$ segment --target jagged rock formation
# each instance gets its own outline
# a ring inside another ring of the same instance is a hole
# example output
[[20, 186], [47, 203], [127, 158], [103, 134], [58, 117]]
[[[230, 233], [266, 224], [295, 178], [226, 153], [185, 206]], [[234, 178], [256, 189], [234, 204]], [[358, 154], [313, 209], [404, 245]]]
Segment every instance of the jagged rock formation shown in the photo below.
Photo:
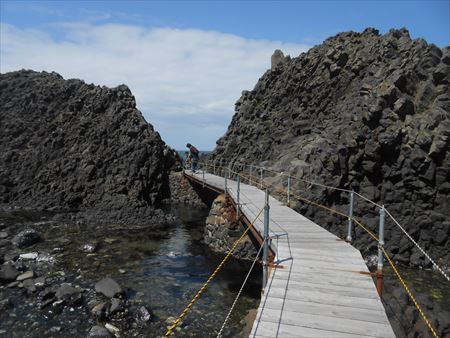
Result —
[[[219, 141], [211, 158], [229, 160], [236, 165], [243, 163], [262, 165], [277, 171], [289, 172], [294, 176], [342, 188], [353, 189], [378, 203], [384, 204], [417, 241], [443, 265], [450, 265], [450, 89], [450, 47], [440, 48], [421, 39], [411, 40], [407, 29], [393, 30], [382, 36], [374, 29], [367, 29], [361, 33], [350, 32], [338, 34], [296, 58], [285, 58], [278, 52], [272, 60], [272, 69], [265, 72], [252, 91], [244, 91], [236, 104], [236, 112], [226, 133]], [[386, 244], [396, 261], [424, 265], [429, 263], [393, 223], [387, 221]], [[323, 188], [312, 188], [293, 180], [293, 190], [330, 206], [347, 211], [348, 194]], [[343, 237], [346, 231], [346, 222], [316, 208], [299, 204], [295, 207], [318, 223]], [[378, 214], [369, 206], [359, 199], [356, 212], [372, 230], [377, 230]], [[376, 244], [358, 228], [355, 235], [357, 247], [368, 253], [376, 252]], [[274, 177], [271, 182], [286, 185], [280, 178]]]
[[[101, 209], [113, 217], [126, 218], [133, 214], [143, 217], [152, 215], [151, 211], [142, 211], [141, 207], [151, 209], [159, 203], [168, 189], [168, 170], [175, 160], [159, 135], [136, 108], [135, 100], [129, 89], [124, 84], [115, 88], [100, 87], [77, 80], [65, 80], [56, 73], [20, 71], [0, 75], [0, 144], [2, 150], [0, 154], [0, 203], [13, 207], [54, 210], [84, 210]], [[128, 213], [124, 211], [127, 207], [141, 210]]]

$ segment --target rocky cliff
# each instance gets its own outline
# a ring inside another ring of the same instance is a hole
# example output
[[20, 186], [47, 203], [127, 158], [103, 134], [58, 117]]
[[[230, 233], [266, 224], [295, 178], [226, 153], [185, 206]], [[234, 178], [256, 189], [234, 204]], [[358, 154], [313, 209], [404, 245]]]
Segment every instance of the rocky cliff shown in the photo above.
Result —
[[[450, 90], [450, 47], [440, 48], [421, 39], [411, 40], [407, 29], [395, 30], [381, 36], [376, 29], [366, 29], [363, 33], [349, 32], [339, 34], [295, 58], [285, 57], [278, 50], [272, 58], [272, 67], [259, 80], [253, 90], [244, 92], [236, 104], [236, 112], [226, 133], [218, 142], [212, 157], [236, 164], [244, 163], [264, 166], [274, 170], [288, 172], [297, 177], [355, 191], [380, 204], [384, 204], [413, 237], [443, 265], [450, 265]], [[393, 223], [388, 220], [386, 234], [387, 245], [397, 261], [425, 265], [429, 263]], [[324, 204], [344, 211], [348, 210], [348, 197], [346, 193], [323, 188], [314, 188], [294, 179], [293, 186], [295, 191]], [[318, 223], [344, 238], [346, 231], [346, 221], [312, 207], [299, 203], [295, 207]], [[376, 232], [378, 220], [377, 212], [363, 201], [358, 199], [355, 213]], [[355, 244], [367, 254], [376, 252], [376, 244], [358, 228], [355, 236]], [[270, 182], [281, 185], [287, 183], [275, 175]]]
[[[77, 80], [65, 80], [56, 73], [20, 71], [0, 75], [0, 165], [0, 203], [13, 207], [50, 210], [104, 210], [113, 217], [126, 218], [132, 215], [149, 216], [153, 214], [150, 210], [158, 204], [168, 190], [168, 170], [174, 160], [159, 135], [136, 108], [135, 100], [127, 86], [123, 85], [114, 88], [100, 87]], [[134, 210], [125, 213], [128, 207]]]

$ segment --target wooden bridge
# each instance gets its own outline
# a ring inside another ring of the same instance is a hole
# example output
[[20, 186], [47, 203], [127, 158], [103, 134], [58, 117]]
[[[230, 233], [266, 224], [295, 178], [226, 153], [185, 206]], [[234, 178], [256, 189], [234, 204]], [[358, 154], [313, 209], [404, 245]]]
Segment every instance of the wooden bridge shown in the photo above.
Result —
[[[273, 254], [273, 262], [252, 329], [249, 337], [395, 337], [374, 283], [367, 267], [359, 251], [346, 242], [337, 237], [274, 198], [270, 196], [270, 235], [272, 239], [270, 249]], [[253, 186], [240, 183], [240, 211], [247, 220], [253, 220], [265, 204], [265, 192]], [[210, 189], [220, 192], [225, 192], [225, 181], [223, 177], [201, 172], [194, 173], [186, 171], [186, 177]], [[226, 191], [236, 204], [237, 198], [237, 182], [228, 178]], [[255, 234], [263, 238], [263, 217], [261, 213], [254, 223]]]

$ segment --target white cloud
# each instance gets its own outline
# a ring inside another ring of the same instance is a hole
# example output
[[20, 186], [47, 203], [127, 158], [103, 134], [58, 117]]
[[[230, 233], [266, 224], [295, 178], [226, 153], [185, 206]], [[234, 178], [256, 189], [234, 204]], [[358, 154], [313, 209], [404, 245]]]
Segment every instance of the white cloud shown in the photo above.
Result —
[[[1, 22], [1, 54], [0, 71], [5, 72], [21, 69], [56, 71], [66, 78], [79, 78], [99, 85], [116, 86], [123, 83], [128, 85], [136, 97], [138, 107], [161, 134], [164, 140], [176, 148], [182, 147], [187, 140], [203, 149], [213, 149], [216, 139], [225, 132], [234, 110], [234, 103], [239, 97], [242, 90], [252, 89], [258, 79], [270, 66], [270, 56], [277, 47], [294, 57], [307, 50], [309, 46], [264, 40], [250, 40], [234, 35], [194, 29], [150, 28], [113, 24], [97, 25], [86, 23], [60, 23], [52, 26], [52, 36], [43, 30], [31, 29], [21, 29]], [[182, 128], [179, 132], [173, 128]]]

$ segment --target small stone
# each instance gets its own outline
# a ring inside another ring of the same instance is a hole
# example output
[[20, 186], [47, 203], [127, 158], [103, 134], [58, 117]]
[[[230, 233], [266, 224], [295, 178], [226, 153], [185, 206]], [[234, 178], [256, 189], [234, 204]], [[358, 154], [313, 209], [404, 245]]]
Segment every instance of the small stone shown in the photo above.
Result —
[[4, 239], [8, 237], [8, 233], [4, 231], [1, 231], [0, 234], [0, 239]]
[[126, 272], [127, 271], [123, 269], [119, 269], [118, 272], [121, 274], [125, 274]]
[[101, 326], [96, 326], [93, 326], [89, 332], [87, 338], [110, 338], [111, 336], [110, 332], [105, 328]]
[[19, 275], [20, 276], [17, 276], [16, 280], [19, 281], [23, 281], [34, 277], [34, 272], [32, 271], [28, 271], [24, 273]]
[[67, 299], [71, 297], [73, 295], [80, 292], [79, 291], [79, 290], [75, 288], [71, 285], [67, 283], [62, 283], [56, 291], [55, 296], [59, 299]]
[[116, 281], [111, 278], [107, 277], [106, 277], [95, 284], [95, 290], [96, 292], [104, 294], [105, 296], [109, 298], [113, 298], [115, 296], [123, 293], [122, 289]]
[[58, 253], [62, 253], [64, 250], [64, 248], [60, 247], [56, 247], [52, 249], [52, 253], [54, 254]]
[[57, 333], [61, 331], [61, 327], [57, 326], [54, 326], [50, 328], [49, 331], [53, 333]]
[[14, 267], [8, 264], [7, 264], [0, 267], [0, 282], [5, 283], [14, 282], [19, 274], [19, 271]]
[[107, 323], [106, 322], [105, 327], [109, 332], [110, 332], [114, 334], [118, 333], [120, 332], [119, 328], [118, 328], [115, 326], [111, 324]]
[[104, 241], [105, 242], [108, 244], [110, 244], [117, 243], [119, 240], [115, 238], [105, 238]]
[[122, 312], [124, 309], [124, 302], [121, 300], [116, 298], [112, 298], [111, 301], [110, 313], [113, 314], [118, 312]]
[[106, 314], [108, 311], [108, 304], [106, 303], [99, 303], [92, 308], [91, 312], [92, 314], [96, 319], [103, 320], [106, 318]]
[[150, 312], [145, 306], [141, 306], [138, 310], [136, 317], [137, 321], [142, 322], [148, 322], [150, 319], [151, 321], [152, 316]]
[[30, 253], [20, 254], [19, 257], [20, 259], [27, 260], [33, 260], [37, 259], [38, 255], [38, 253], [36, 252], [32, 252]]
[[97, 247], [97, 243], [87, 243], [82, 246], [82, 251], [85, 253], [94, 253], [96, 251]]
[[10, 283], [6, 286], [9, 288], [13, 288], [18, 286], [19, 284], [19, 282], [17, 281], [15, 281]]

